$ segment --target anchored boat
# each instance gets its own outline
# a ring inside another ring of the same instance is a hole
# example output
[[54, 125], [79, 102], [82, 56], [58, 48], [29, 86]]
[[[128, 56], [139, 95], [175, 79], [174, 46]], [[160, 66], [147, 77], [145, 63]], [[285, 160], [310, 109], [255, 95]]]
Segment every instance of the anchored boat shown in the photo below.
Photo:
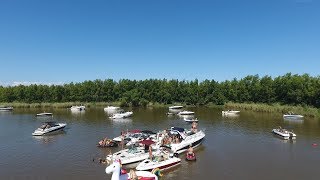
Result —
[[280, 127], [276, 129], [273, 129], [272, 131], [273, 133], [279, 136], [280, 136], [285, 139], [296, 139], [296, 134], [292, 132], [294, 131], [290, 131]]
[[50, 122], [46, 122], [43, 124], [32, 133], [33, 136], [41, 136], [55, 131], [62, 130], [64, 127], [65, 129], [66, 123], [62, 123]]

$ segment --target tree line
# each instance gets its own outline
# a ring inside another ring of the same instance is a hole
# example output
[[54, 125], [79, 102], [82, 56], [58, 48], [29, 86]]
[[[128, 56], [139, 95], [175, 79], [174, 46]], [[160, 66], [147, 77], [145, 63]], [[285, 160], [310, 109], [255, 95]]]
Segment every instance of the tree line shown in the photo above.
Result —
[[72, 83], [61, 85], [38, 85], [0, 86], [0, 102], [15, 102], [34, 103], [47, 102], [51, 103], [60, 102], [119, 102], [124, 106], [130, 105], [135, 106], [145, 106], [150, 103], [157, 103], [166, 104], [181, 103], [191, 105], [199, 105], [214, 104], [221, 105], [228, 101], [242, 103], [246, 102], [271, 104], [276, 103], [292, 105], [306, 105], [316, 107], [320, 107], [320, 77], [313, 77], [307, 74], [299, 75], [289, 73], [275, 78], [268, 76], [259, 77], [258, 75], [250, 75], [240, 79], [227, 80], [220, 82], [213, 80], [205, 80], [200, 82], [196, 79], [191, 81], [185, 81], [161, 79], [133, 80], [124, 79], [117, 81], [110, 79], [102, 80], [86, 81], [79, 83]]

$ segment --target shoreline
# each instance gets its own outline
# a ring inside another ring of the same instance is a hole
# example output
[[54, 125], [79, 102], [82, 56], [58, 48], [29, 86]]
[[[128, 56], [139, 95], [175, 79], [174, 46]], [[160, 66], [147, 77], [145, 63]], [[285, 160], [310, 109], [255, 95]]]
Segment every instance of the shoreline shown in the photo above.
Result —
[[[283, 114], [291, 111], [295, 113], [300, 114], [307, 117], [314, 117], [320, 118], [320, 109], [308, 106], [304, 106], [282, 105], [277, 103], [275, 104], [251, 103], [237, 103], [229, 102], [222, 105], [216, 105], [211, 103], [204, 105], [187, 105], [184, 103], [165, 104], [157, 103], [149, 103], [144, 107], [167, 107], [175, 105], [182, 105], [185, 107], [201, 107], [216, 108], [233, 109], [242, 110], [246, 110], [254, 112], [275, 113], [281, 113]], [[52, 103], [47, 102], [43, 103], [26, 103], [14, 102], [12, 103], [0, 103], [0, 106], [11, 106], [15, 108], [69, 108], [76, 105], [83, 105], [89, 108], [92, 107], [111, 106], [130, 107], [134, 107], [131, 105], [123, 106], [121, 102], [74, 102]]]
[[229, 102], [224, 105], [224, 108], [230, 109], [245, 110], [246, 110], [254, 112], [275, 113], [280, 113], [284, 114], [290, 112], [288, 111], [292, 112], [303, 115], [303, 116], [308, 117], [316, 118], [320, 118], [320, 110], [316, 108], [308, 106], [302, 106], [282, 105], [277, 103], [275, 104], [252, 103], [237, 103]]

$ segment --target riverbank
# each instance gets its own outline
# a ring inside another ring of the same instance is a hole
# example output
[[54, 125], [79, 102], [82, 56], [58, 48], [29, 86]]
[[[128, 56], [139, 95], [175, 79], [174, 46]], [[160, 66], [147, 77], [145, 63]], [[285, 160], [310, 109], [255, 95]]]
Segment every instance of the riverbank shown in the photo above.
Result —
[[[83, 105], [89, 108], [92, 107], [100, 107], [113, 106], [128, 107], [132, 107], [131, 105], [122, 103], [123, 102], [73, 102], [53, 103], [46, 103], [48, 102], [40, 103], [26, 103], [14, 102], [12, 103], [0, 103], [0, 107], [3, 106], [11, 106], [15, 108], [69, 108], [72, 106], [79, 105]], [[148, 107], [167, 107], [175, 105], [175, 104], [171, 104], [151, 103], [151, 102], [146, 105]], [[188, 105], [181, 103], [176, 103], [176, 104], [181, 105], [185, 107], [197, 107], [193, 105]]]
[[224, 108], [227, 109], [247, 110], [250, 111], [259, 112], [276, 113], [280, 113], [285, 114], [283, 113], [293, 112], [308, 117], [313, 117], [320, 118], [320, 113], [319, 109], [313, 107], [305, 106], [292, 106], [288, 105], [272, 104], [265, 104], [245, 103], [235, 103], [229, 102], [224, 105]]

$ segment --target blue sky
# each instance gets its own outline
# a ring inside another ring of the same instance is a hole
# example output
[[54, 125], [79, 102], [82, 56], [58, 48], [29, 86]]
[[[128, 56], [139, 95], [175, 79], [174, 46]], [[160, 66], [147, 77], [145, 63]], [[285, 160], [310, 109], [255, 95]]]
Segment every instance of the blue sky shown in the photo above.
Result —
[[301, 74], [306, 73], [315, 76], [319, 75], [320, 59], [320, 1], [306, 0], [166, 0], [103, 0], [99, 1], [89, 0], [56, 0], [52, 1], [40, 0], [0, 0], [0, 84], [10, 84], [14, 82], [40, 82], [44, 83], [79, 82], [86, 80], [102, 79], [111, 78], [117, 80], [124, 78], [135, 79], [161, 78], [186, 80], [199, 79], [213, 79], [221, 81], [255, 74], [277, 76], [289, 72]]

